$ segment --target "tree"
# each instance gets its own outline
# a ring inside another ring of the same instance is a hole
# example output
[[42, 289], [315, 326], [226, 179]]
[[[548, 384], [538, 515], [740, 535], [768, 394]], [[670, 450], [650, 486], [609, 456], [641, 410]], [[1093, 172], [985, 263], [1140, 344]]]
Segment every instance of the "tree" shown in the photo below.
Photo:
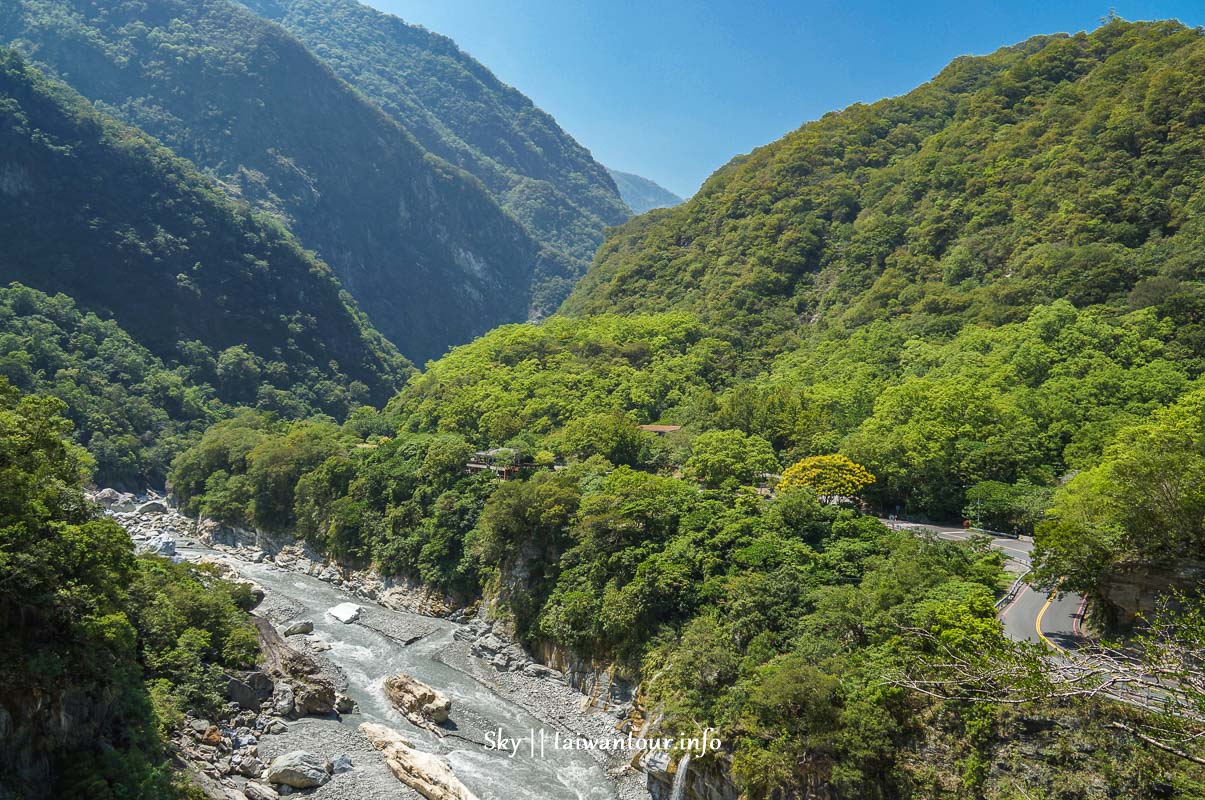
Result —
[[615, 465], [635, 466], [640, 463], [648, 438], [627, 415], [619, 412], [600, 412], [573, 419], [569, 421], [555, 439], [554, 450], [583, 459], [599, 454]]
[[759, 475], [774, 472], [780, 467], [770, 443], [759, 436], [746, 434], [738, 430], [720, 430], [701, 434], [691, 443], [692, 454], [684, 466], [684, 473], [714, 489], [730, 481], [748, 485], [754, 482]]
[[875, 477], [863, 466], [840, 454], [808, 457], [785, 469], [776, 491], [783, 493], [801, 489], [809, 489], [821, 498], [830, 501], [839, 498], [856, 497], [863, 488], [874, 483]]
[[1164, 566], [1181, 560], [1199, 560], [1205, 552], [1205, 387], [1185, 395], [1182, 400], [1158, 413], [1152, 421], [1121, 430], [1097, 467], [1079, 473], [1057, 491], [1047, 519], [1035, 527], [1034, 574], [1043, 585], [1053, 585], [1062, 579], [1066, 588], [1095, 594], [1113, 566], [1123, 560]]

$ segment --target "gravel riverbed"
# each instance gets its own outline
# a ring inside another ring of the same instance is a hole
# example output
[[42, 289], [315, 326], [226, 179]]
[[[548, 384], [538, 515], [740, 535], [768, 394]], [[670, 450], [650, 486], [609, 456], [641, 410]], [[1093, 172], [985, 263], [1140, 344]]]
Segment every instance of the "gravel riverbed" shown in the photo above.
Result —
[[[648, 800], [645, 773], [629, 765], [631, 753], [581, 750], [576, 762], [558, 765], [548, 774], [565, 783], [567, 793], [548, 793], [547, 786], [533, 788], [529, 796], [497, 782], [482, 743], [486, 731], [509, 726], [507, 732], [521, 732], [526, 722], [566, 736], [595, 740], [625, 735], [616, 716], [589, 706], [586, 696], [567, 684], [559, 672], [538, 668], [525, 672], [518, 663], [502, 669], [475, 654], [470, 631], [463, 640], [454, 634], [467, 631], [463, 622], [411, 613], [397, 608], [423, 608], [427, 599], [398, 596], [398, 589], [384, 599], [391, 607], [376, 605], [380, 580], [365, 573], [343, 574], [291, 548], [289, 553], [270, 554], [248, 547], [208, 546], [195, 539], [196, 523], [169, 510], [165, 513], [114, 515], [141, 546], [148, 542], [162, 553], [165, 538], [173, 538], [182, 558], [218, 561], [267, 589], [264, 600], [255, 611], [282, 629], [299, 620], [322, 615], [312, 602], [314, 593], [337, 592], [361, 607], [359, 619], [343, 628], [324, 618], [312, 634], [288, 636], [289, 644], [308, 653], [340, 692], [346, 691], [368, 708], [331, 718], [306, 717], [289, 723], [285, 732], [260, 737], [259, 756], [266, 764], [280, 754], [301, 749], [331, 758], [345, 753], [355, 766], [349, 771], [335, 774], [327, 784], [306, 792], [306, 797], [367, 800], [410, 799], [420, 796], [399, 781], [357, 728], [361, 721], [381, 721], [380, 688], [358, 671], [354, 648], [365, 649], [364, 634], [353, 631], [357, 626], [387, 640], [396, 657], [423, 657], [454, 671], [447, 676], [470, 701], [453, 705], [454, 732], [427, 741], [396, 718], [386, 722], [427, 749], [445, 754], [456, 771], [485, 798], [500, 800], [539, 796]], [[594, 762], [597, 778], [580, 764]], [[547, 784], [532, 765], [532, 777]]]

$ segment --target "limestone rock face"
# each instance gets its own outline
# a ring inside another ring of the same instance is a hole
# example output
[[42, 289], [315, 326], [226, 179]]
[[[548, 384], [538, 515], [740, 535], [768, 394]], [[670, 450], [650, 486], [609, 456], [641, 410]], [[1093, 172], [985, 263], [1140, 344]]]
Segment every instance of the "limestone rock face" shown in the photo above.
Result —
[[275, 758], [268, 767], [267, 778], [270, 783], [287, 786], [297, 789], [311, 788], [323, 785], [329, 781], [330, 777], [325, 759], [305, 751], [293, 751]]
[[407, 740], [394, 730], [380, 724], [365, 723], [360, 726], [360, 730], [374, 747], [383, 753], [387, 765], [397, 778], [429, 800], [478, 800], [455, 775], [445, 760], [439, 756], [412, 748]]
[[[387, 679], [384, 686], [385, 692], [390, 701], [414, 721], [439, 723], [447, 722], [452, 702], [442, 693], [404, 673], [400, 673]], [[417, 715], [422, 721], [413, 719]]]

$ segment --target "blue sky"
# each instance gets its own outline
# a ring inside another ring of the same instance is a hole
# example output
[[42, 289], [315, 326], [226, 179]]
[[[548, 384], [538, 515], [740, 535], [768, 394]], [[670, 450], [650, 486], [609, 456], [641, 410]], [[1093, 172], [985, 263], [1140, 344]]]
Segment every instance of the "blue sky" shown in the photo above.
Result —
[[773, 140], [828, 111], [903, 93], [930, 78], [956, 55], [985, 53], [1040, 33], [1093, 29], [1111, 8], [1128, 20], [1174, 17], [1190, 25], [1205, 25], [1205, 2], [1182, 0], [1109, 3], [1053, 0], [1017, 2], [807, 2], [646, 0], [361, 0], [455, 39], [460, 47], [534, 100], [606, 165], [646, 176], [683, 196], [691, 194], [710, 173], [736, 155]]

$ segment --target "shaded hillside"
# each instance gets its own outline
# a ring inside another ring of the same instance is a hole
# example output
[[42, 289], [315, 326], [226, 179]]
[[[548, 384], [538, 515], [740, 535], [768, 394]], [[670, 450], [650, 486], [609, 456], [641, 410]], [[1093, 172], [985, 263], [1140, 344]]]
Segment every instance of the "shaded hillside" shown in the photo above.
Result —
[[547, 264], [551, 269], [537, 276], [535, 312], [552, 312], [587, 265], [601, 241], [603, 227], [623, 223], [630, 215], [605, 168], [526, 96], [498, 80], [487, 68], [462, 51], [449, 39], [352, 0], [240, 0], [245, 6], [286, 27], [332, 67], [339, 76], [365, 94], [417, 138], [426, 149], [477, 176], [499, 202], [555, 253]]
[[[227, 412], [217, 386], [226, 392], [243, 388], [232, 384], [231, 367], [240, 361], [226, 357], [225, 381], [218, 380], [216, 359], [202, 352], [193, 363], [168, 367], [111, 320], [81, 311], [72, 299], [62, 294], [50, 296], [19, 284], [0, 290], [0, 374], [17, 390], [54, 396], [67, 404], [61, 413], [73, 423], [72, 434], [96, 462], [96, 479], [103, 485], [142, 491], [149, 485], [162, 487], [172, 458]], [[261, 396], [264, 406], [287, 416], [305, 416], [315, 407], [268, 384]]]
[[566, 313], [633, 312], [667, 307], [689, 309], [738, 331], [747, 342], [782, 350], [810, 323], [860, 325], [875, 319], [907, 319], [917, 333], [950, 333], [966, 322], [1017, 322], [1037, 303], [1065, 297], [1077, 305], [1124, 302], [1132, 289], [1146, 306], [1181, 292], [1182, 283], [1200, 278], [1205, 137], [1205, 34], [1173, 22], [1131, 24], [1115, 20], [1089, 35], [1039, 37], [984, 57], [956, 59], [931, 82], [906, 95], [830, 114], [723, 167], [684, 205], [636, 219], [611, 234], [592, 268], [563, 307]]
[[673, 207], [683, 202], [682, 198], [662, 187], [653, 181], [638, 175], [608, 168], [608, 171], [614, 180], [625, 203], [638, 215], [657, 208]]
[[[187, 366], [192, 384], [212, 383], [226, 402], [260, 404], [282, 412], [320, 410], [340, 416], [359, 404], [388, 398], [412, 368], [364, 319], [324, 265], [305, 253], [277, 223], [230, 201], [213, 183], [150, 138], [99, 113], [70, 89], [41, 77], [10, 50], [0, 54], [0, 257], [0, 279], [74, 297], [81, 308], [115, 320], [133, 340], [74, 318], [75, 308], [60, 305], [50, 322], [74, 330], [65, 349], [83, 355], [107, 337], [113, 340], [101, 355], [133, 384], [145, 370], [124, 342], [136, 342], [161, 358]], [[8, 354], [33, 350], [28, 381], [17, 363], [5, 372], [25, 388], [31, 388], [37, 362], [56, 341], [43, 329], [13, 320], [47, 311], [35, 296], [17, 296], [4, 304], [3, 331], [18, 338], [1, 348]], [[155, 402], [171, 404], [172, 388], [163, 384]], [[126, 434], [119, 425], [107, 433]]]
[[86, 456], [66, 439], [70, 424], [60, 417], [60, 402], [38, 395], [22, 397], [0, 378], [0, 455], [5, 471], [0, 487], [0, 556], [4, 579], [0, 583], [0, 718], [5, 723], [0, 741], [0, 796], [25, 800], [87, 798], [94, 800], [181, 800], [205, 796], [186, 785], [177, 772], [169, 733], [183, 722], [185, 712], [210, 715], [222, 710], [228, 671], [254, 666], [258, 654], [257, 639], [245, 613], [256, 601], [247, 589], [217, 580], [212, 568], [172, 564], [165, 559], [134, 556], [130, 535], [111, 519], [102, 518], [81, 488], [90, 468]]
[[225, 0], [90, 3], [82, 0], [34, 0], [0, 11], [0, 34], [96, 103], [153, 135], [260, 206], [280, 214], [304, 245], [320, 253], [378, 328], [414, 360], [427, 359], [500, 323], [526, 319], [539, 246], [475, 181], [427, 153], [413, 138], [347, 85], [284, 30]]

